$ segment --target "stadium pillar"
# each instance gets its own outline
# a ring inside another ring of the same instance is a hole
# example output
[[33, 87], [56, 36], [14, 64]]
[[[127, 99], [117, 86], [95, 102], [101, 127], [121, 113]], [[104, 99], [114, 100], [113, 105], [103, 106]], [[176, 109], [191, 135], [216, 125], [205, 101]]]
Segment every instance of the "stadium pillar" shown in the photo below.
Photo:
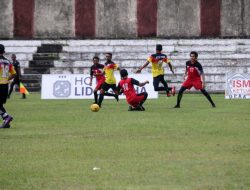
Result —
[[27, 38], [32, 38], [33, 36], [34, 17], [34, 0], [13, 0], [13, 4], [14, 20], [14, 37]]
[[220, 14], [221, 4], [221, 0], [201, 0], [200, 23], [201, 21], [201, 36], [204, 37], [218, 37], [221, 35], [220, 28], [220, 21], [221, 17]]
[[156, 36], [157, 32], [157, 0], [137, 0], [137, 21], [138, 25], [137, 28], [138, 37], [143, 37]]

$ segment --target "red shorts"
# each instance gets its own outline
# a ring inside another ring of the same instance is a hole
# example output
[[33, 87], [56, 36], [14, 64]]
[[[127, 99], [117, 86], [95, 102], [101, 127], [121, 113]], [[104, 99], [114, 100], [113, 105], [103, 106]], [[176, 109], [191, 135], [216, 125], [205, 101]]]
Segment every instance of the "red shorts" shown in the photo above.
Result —
[[143, 93], [142, 95], [138, 95], [131, 97], [130, 97], [126, 99], [128, 103], [129, 104], [134, 107], [138, 106], [141, 101], [143, 101], [144, 97]]
[[102, 85], [105, 81], [105, 79], [102, 80], [102, 79], [98, 81], [97, 82], [97, 86], [96, 84], [95, 90], [100, 90], [102, 86]]
[[188, 79], [181, 85], [184, 87], [188, 89], [191, 89], [193, 87], [197, 90], [201, 90], [202, 88], [202, 82], [199, 78], [199, 80], [192, 80]]

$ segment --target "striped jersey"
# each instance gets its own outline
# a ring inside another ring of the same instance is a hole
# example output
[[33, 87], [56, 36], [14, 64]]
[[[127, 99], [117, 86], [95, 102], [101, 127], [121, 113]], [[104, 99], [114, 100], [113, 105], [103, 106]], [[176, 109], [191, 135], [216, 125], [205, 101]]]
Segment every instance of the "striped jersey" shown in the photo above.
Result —
[[153, 77], [158, 77], [156, 76], [162, 75], [164, 74], [164, 70], [163, 63], [167, 63], [167, 65], [170, 61], [168, 59], [166, 54], [158, 53], [154, 54], [153, 54], [146, 60], [152, 64], [152, 71]]
[[16, 72], [13, 66], [9, 60], [3, 56], [1, 54], [0, 59], [0, 84], [7, 84], [9, 83], [8, 79], [11, 73], [12, 75], [16, 74]]
[[111, 61], [112, 62], [106, 62], [104, 67], [105, 77], [105, 83], [110, 84], [116, 84], [116, 80], [114, 75], [114, 71], [118, 69], [118, 64], [115, 64], [115, 63]]

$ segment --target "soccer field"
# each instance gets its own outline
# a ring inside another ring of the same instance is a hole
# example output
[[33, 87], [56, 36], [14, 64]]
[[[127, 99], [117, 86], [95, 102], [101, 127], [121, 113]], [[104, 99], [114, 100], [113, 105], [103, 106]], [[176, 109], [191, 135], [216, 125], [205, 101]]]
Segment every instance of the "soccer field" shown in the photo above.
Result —
[[180, 109], [172, 109], [176, 102], [176, 97], [169, 97], [161, 96], [157, 99], [145, 101], [146, 112], [127, 112], [128, 106], [124, 99], [117, 102], [113, 100], [104, 100], [101, 111], [95, 113], [90, 111], [89, 107], [93, 100], [41, 100], [39, 93], [32, 93], [26, 100], [20, 99], [21, 95], [16, 93], [8, 101], [5, 106], [8, 112], [14, 116], [11, 129], [0, 129], [0, 141], [1, 145], [0, 152], [0, 189], [9, 190], [20, 189], [45, 190], [49, 189], [72, 190], [78, 189], [89, 190], [199, 190], [215, 189], [226, 190], [250, 189], [250, 100], [225, 100], [223, 95], [211, 95], [217, 106], [216, 108], [212, 108], [204, 96], [197, 94], [184, 94]]

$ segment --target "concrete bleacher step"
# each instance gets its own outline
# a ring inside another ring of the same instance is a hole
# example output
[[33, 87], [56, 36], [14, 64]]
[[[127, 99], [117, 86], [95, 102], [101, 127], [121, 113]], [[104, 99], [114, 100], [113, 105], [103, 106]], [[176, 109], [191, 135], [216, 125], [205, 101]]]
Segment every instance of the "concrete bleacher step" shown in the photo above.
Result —
[[29, 67], [31, 68], [36, 67], [34, 68], [41, 67], [54, 67], [54, 61], [52, 60], [32, 60], [34, 61], [29, 61]]
[[39, 75], [44, 74], [50, 74], [50, 69], [49, 68], [39, 67], [34, 67], [32, 68], [25, 68], [24, 70], [24, 74], [41, 74]]
[[41, 76], [43, 75], [37, 74], [24, 74], [26, 75], [22, 75], [22, 81], [28, 90], [28, 91], [33, 92], [42, 90], [41, 89]]
[[58, 44], [42, 44], [42, 46], [38, 47], [37, 52], [38, 53], [58, 53], [62, 51], [62, 45]]
[[[5, 40], [0, 42], [6, 45], [7, 58], [11, 56], [11, 53], [15, 53], [20, 61], [22, 70], [25, 76], [29, 74], [40, 76], [44, 73], [57, 74], [64, 73], [81, 74], [89, 74], [89, 68], [92, 64], [92, 58], [96, 55], [100, 57], [102, 64], [105, 60], [105, 52], [113, 52], [113, 61], [119, 64], [123, 68], [127, 68], [129, 72], [133, 72], [140, 66], [144, 64], [148, 56], [155, 52], [155, 44], [160, 43], [163, 45], [163, 53], [166, 53], [171, 60], [177, 76], [176, 80], [172, 79], [177, 85], [181, 85], [181, 78], [185, 69], [185, 63], [189, 58], [190, 51], [194, 50], [199, 53], [199, 60], [203, 66], [205, 71], [208, 89], [213, 90], [224, 90], [225, 74], [230, 71], [250, 73], [250, 39], [176, 39], [172, 40], [156, 39], [127, 40], [122, 40], [29, 40]], [[166, 65], [166, 78], [171, 77], [168, 67]], [[142, 71], [145, 72], [151, 72], [151, 67], [149, 66]]]
[[[62, 50], [62, 45], [58, 44], [43, 44], [37, 48], [37, 52], [33, 54], [33, 60], [30, 60], [29, 63], [29, 67], [23, 70], [24, 74], [42, 75], [43, 74], [50, 74], [50, 68], [53, 68], [54, 66], [54, 60], [58, 60], [59, 58], [59, 54]], [[37, 90], [39, 91], [41, 87], [41, 77], [39, 80], [27, 79], [27, 86], [28, 88], [32, 88], [33, 90]]]
[[59, 54], [57, 53], [36, 53], [34, 55], [33, 53], [33, 58], [34, 62], [36, 60], [58, 60], [59, 58]]

